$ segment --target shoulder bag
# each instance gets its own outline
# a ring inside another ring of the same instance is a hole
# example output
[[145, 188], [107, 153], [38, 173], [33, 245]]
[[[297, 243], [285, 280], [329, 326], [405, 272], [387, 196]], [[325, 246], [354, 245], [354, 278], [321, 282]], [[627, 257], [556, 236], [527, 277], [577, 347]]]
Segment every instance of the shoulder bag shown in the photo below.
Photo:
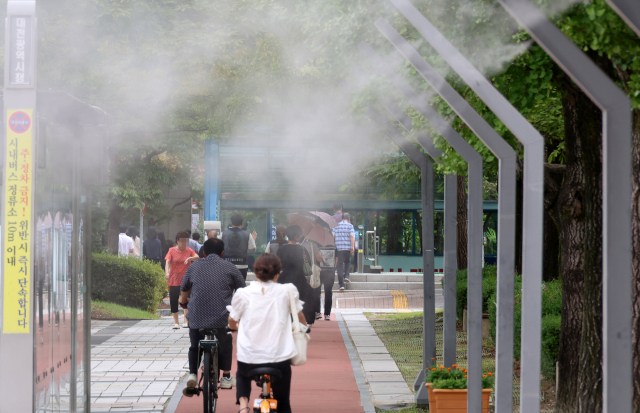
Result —
[[291, 284], [287, 284], [290, 306], [290, 310], [292, 318], [292, 330], [293, 338], [298, 352], [299, 353], [290, 360], [292, 366], [300, 366], [305, 364], [307, 359], [307, 345], [310, 338], [308, 334], [301, 331], [301, 327], [299, 322], [297, 309], [295, 303], [292, 288], [296, 288]]
[[314, 243], [310, 243], [312, 251], [311, 266], [312, 273], [309, 279], [309, 283], [312, 288], [316, 288], [320, 287], [321, 283], [320, 276], [321, 269], [316, 263], [315, 255], [316, 251]]
[[313, 273], [311, 265], [308, 261], [307, 256], [305, 253], [305, 249], [306, 248], [302, 247], [303, 265], [303, 273], [305, 277], [310, 277]]

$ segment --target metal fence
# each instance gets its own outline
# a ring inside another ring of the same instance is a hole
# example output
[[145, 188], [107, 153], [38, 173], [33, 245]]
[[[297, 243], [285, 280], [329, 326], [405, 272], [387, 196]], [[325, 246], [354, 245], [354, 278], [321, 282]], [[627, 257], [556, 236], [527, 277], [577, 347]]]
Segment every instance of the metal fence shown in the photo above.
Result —
[[[501, 4], [603, 112], [603, 412], [632, 412], [631, 287], [631, 105], [626, 95], [538, 9], [527, 0], [498, 0]], [[540, 412], [541, 295], [543, 244], [544, 139], [535, 129], [481, 73], [407, 0], [390, 0], [393, 4], [461, 78], [484, 102], [524, 146], [523, 275], [522, 322], [527, 328], [522, 330], [520, 412]], [[513, 337], [515, 190], [515, 152], [470, 106], [386, 21], [380, 19], [375, 24], [380, 31], [500, 160], [499, 184], [498, 285], [496, 357], [495, 412], [511, 412], [513, 404]], [[469, 374], [467, 407], [470, 413], [481, 413], [482, 340], [481, 325], [481, 249], [482, 158], [398, 72], [369, 45], [363, 42], [358, 46], [380, 74], [388, 79], [432, 126], [468, 163], [469, 202], [468, 207], [468, 295], [469, 323], [467, 349]], [[443, 344], [444, 364], [449, 366], [458, 347], [452, 311], [455, 307], [455, 274], [455, 254], [447, 266], [447, 246], [445, 246], [445, 312], [442, 337], [433, 323], [435, 312], [432, 282], [424, 277], [423, 364], [414, 384], [417, 403], [424, 403], [427, 399], [424, 389], [424, 371], [432, 364], [440, 340]], [[385, 118], [373, 109], [368, 114], [422, 171], [423, 180], [428, 178], [423, 169], [432, 167], [410, 142], [392, 124], [384, 125]], [[634, 31], [640, 35], [640, 10], [633, 0], [606, 0]], [[393, 102], [382, 101], [383, 105], [406, 130], [411, 132], [411, 122]], [[445, 200], [445, 243], [451, 247], [455, 208], [449, 211]], [[421, 147], [435, 159], [433, 145], [425, 135], [416, 138]], [[424, 245], [425, 269], [433, 267], [433, 250]], [[423, 205], [426, 209], [433, 201], [423, 182]], [[445, 182], [445, 199], [453, 201], [446, 193], [454, 189], [449, 177]]]

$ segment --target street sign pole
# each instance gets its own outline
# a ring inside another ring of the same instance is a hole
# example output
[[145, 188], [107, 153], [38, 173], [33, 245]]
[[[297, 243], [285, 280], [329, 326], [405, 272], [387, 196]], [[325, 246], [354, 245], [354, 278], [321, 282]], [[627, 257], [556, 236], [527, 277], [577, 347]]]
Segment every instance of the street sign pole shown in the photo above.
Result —
[[2, 276], [0, 284], [1, 297], [0, 302], [0, 398], [3, 411], [15, 413], [31, 413], [34, 409], [34, 339], [35, 335], [33, 305], [35, 299], [34, 290], [33, 264], [35, 208], [32, 207], [36, 132], [36, 30], [35, 1], [16, 1], [8, 0], [5, 33], [4, 113], [3, 117], [5, 130], [2, 153], [3, 160], [2, 215]]

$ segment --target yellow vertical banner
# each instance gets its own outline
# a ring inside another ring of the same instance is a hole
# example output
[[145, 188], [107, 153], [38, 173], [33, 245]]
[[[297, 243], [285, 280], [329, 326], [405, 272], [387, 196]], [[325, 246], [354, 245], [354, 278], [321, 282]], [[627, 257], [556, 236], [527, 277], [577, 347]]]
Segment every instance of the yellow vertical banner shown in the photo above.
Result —
[[30, 333], [31, 284], [32, 276], [31, 272], [32, 202], [33, 169], [32, 142], [32, 109], [17, 110], [9, 109], [7, 113], [5, 161], [5, 172], [4, 239], [2, 244], [4, 261], [3, 329], [3, 333]]

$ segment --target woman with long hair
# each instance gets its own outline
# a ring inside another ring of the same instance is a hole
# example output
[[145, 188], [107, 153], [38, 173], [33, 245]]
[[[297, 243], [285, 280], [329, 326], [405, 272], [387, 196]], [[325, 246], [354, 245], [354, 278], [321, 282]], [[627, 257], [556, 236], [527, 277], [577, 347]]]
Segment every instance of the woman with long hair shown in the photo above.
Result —
[[285, 236], [286, 227], [281, 225], [276, 227], [276, 239], [268, 243], [266, 248], [265, 253], [277, 254], [278, 248], [287, 243]]

